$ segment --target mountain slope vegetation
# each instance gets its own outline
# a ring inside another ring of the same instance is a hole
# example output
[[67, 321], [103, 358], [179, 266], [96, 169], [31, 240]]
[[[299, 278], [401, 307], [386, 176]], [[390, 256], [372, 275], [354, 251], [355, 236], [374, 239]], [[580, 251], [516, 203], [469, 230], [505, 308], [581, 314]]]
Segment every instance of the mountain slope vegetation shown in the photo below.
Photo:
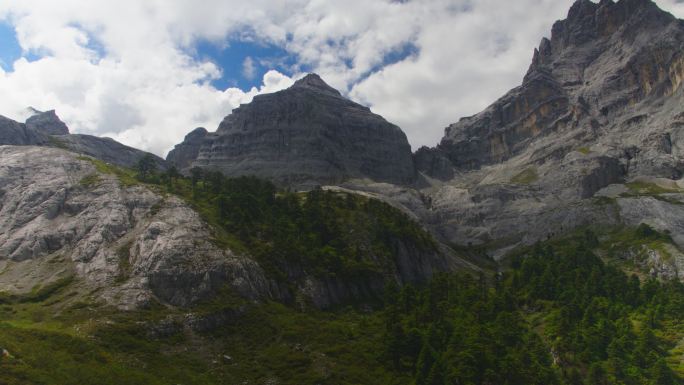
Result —
[[[197, 384], [227, 383], [346, 384], [372, 383], [407, 384], [679, 384], [684, 370], [680, 355], [684, 333], [684, 285], [677, 281], [660, 281], [630, 276], [595, 255], [609, 238], [588, 231], [566, 239], [546, 242], [516, 253], [509, 260], [510, 266], [503, 274], [484, 275], [456, 273], [439, 275], [424, 285], [387, 285], [382, 301], [371, 305], [342, 306], [326, 311], [271, 302], [251, 303], [226, 290], [218, 297], [185, 310], [158, 305], [137, 311], [121, 312], [83, 298], [73, 302], [79, 285], [70, 281], [23, 296], [4, 296], [1, 307], [0, 346], [11, 354], [0, 359], [0, 382], [10, 384], [99, 384], [170, 383]], [[634, 229], [630, 242], [651, 242], [655, 235]]]

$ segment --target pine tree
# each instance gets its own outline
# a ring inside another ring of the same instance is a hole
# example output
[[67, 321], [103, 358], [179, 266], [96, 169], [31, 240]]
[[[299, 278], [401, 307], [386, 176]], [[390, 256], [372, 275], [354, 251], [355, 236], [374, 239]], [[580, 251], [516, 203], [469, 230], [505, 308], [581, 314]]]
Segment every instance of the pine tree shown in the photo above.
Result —
[[154, 158], [151, 154], [147, 153], [141, 158], [139, 160], [136, 167], [138, 178], [142, 181], [148, 181], [152, 175], [153, 175], [157, 168], [156, 162]]

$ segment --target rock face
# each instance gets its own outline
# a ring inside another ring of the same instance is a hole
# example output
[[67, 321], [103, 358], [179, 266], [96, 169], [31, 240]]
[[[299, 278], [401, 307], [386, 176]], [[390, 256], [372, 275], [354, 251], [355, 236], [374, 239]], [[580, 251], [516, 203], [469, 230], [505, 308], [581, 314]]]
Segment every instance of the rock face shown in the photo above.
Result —
[[455, 174], [454, 175], [453, 165], [443, 152], [436, 149], [430, 148], [424, 146], [417, 150], [414, 155], [414, 162], [417, 169], [432, 177], [442, 180], [448, 180], [453, 178]]
[[[334, 183], [353, 178], [367, 178], [372, 180], [401, 184], [412, 183], [415, 175], [410, 146], [404, 133], [396, 126], [389, 123], [365, 107], [343, 98], [339, 92], [329, 86], [314, 73], [296, 82], [291, 88], [275, 93], [256, 96], [250, 104], [240, 106], [224, 119], [216, 133], [205, 140], [193, 165], [209, 169], [217, 169], [229, 176], [253, 175], [285, 184]], [[191, 144], [185, 143], [179, 148], [194, 148]]]
[[70, 133], [65, 123], [61, 121], [54, 110], [51, 110], [46, 112], [34, 111], [37, 112], [26, 120], [26, 127], [32, 130], [48, 135], [66, 135]]
[[[645, 144], [648, 137], [641, 132], [638, 138], [632, 126], [654, 126], [652, 116], [658, 112], [669, 116], [658, 116], [660, 125], [669, 123], [678, 111], [670, 106], [655, 106], [656, 101], [676, 99], [684, 73], [684, 28], [682, 23], [647, 0], [602, 1], [599, 5], [588, 0], [581, 0], [572, 5], [567, 19], [554, 24], [550, 40], [545, 38], [534, 52], [532, 63], [522, 85], [511, 91], [481, 113], [449, 126], [439, 147], [459, 170], [477, 169], [483, 166], [502, 162], [525, 152], [532, 143], [543, 137], [556, 138], [570, 132], [583, 136], [574, 139], [570, 144], [592, 143], [618, 131], [629, 131], [636, 143], [622, 143], [626, 150], [628, 145]], [[670, 160], [660, 159], [661, 165], [678, 174]], [[537, 154], [537, 161], [544, 161], [555, 149], [551, 149], [545, 154]], [[648, 130], [660, 133], [665, 130], [653, 128]]]
[[9, 291], [30, 291], [34, 285], [44, 283], [71, 272], [81, 278], [90, 286], [100, 289], [99, 296], [111, 303], [124, 308], [144, 306], [154, 298], [172, 305], [185, 306], [209, 297], [225, 284], [247, 298], [264, 298], [273, 295], [261, 268], [252, 260], [218, 248], [210, 242], [210, 230], [195, 212], [177, 198], [162, 196], [143, 186], [124, 187], [115, 176], [98, 173], [92, 163], [64, 150], [46, 147], [22, 146], [0, 146], [0, 286]]
[[148, 154], [154, 158], [159, 169], [167, 169], [165, 160], [157, 156], [122, 144], [110, 138], [103, 138], [91, 135], [75, 134], [70, 134], [67, 125], [59, 119], [54, 110], [43, 112], [31, 109], [34, 114], [23, 124], [4, 117], [0, 116], [0, 145], [36, 145], [56, 147], [66, 149], [80, 154], [90, 156], [120, 166], [131, 168], [135, 166], [139, 160]]
[[52, 143], [56, 146], [65, 148], [71, 151], [89, 156], [117, 165], [130, 168], [134, 168], [140, 159], [147, 155], [151, 155], [155, 161], [158, 168], [162, 170], [167, 168], [166, 161], [158, 156], [124, 145], [110, 138], [106, 138], [89, 135], [78, 134], [62, 135], [53, 139]]
[[2, 116], [0, 116], [0, 144], [17, 145], [41, 145], [48, 142], [48, 138], [44, 135], [31, 129], [26, 127], [27, 126]]
[[227, 286], [236, 293], [250, 300], [270, 299], [324, 308], [348, 301], [381, 296], [386, 279], [404, 283], [422, 281], [439, 272], [474, 267], [447, 250], [419, 250], [411, 243], [396, 238], [395, 254], [382, 273], [372, 277], [341, 278], [315, 275], [302, 266], [290, 265], [287, 282], [270, 277], [249, 255], [238, 255], [211, 242], [213, 231], [197, 213], [178, 197], [161, 193], [145, 185], [124, 186], [116, 176], [99, 172], [92, 159], [58, 148], [35, 146], [0, 146], [0, 285], [3, 291], [24, 292], [32, 290], [36, 285], [49, 283], [74, 274], [86, 287], [83, 292], [96, 290], [98, 298], [125, 309], [143, 307], [156, 300], [169, 305], [186, 307], [211, 298]]
[[659, 201], [668, 208], [643, 203], [654, 197], [623, 187], [629, 198], [619, 195], [606, 199], [596, 199], [596, 194], [611, 185], [622, 185], [643, 176], [679, 180], [684, 174], [684, 86], [684, 22], [661, 10], [650, 0], [591, 1], [579, 0], [571, 7], [567, 19], [554, 23], [550, 39], [544, 38], [533, 54], [532, 63], [520, 86], [513, 89], [479, 114], [462, 119], [446, 128], [444, 137], [436, 148], [424, 148], [415, 153], [416, 167], [432, 183], [421, 191], [429, 205], [414, 211], [446, 240], [460, 244], [497, 244], [500, 252], [508, 245], [529, 243], [585, 225], [618, 225], [632, 220], [634, 207], [640, 207], [639, 220], [650, 222], [659, 229], [671, 231], [684, 247], [684, 228], [675, 220], [657, 222], [657, 211], [668, 210], [678, 213], [677, 199]]
[[209, 134], [205, 128], [199, 127], [189, 133], [185, 137], [183, 142], [175, 146], [168, 154], [166, 158], [167, 162], [171, 165], [174, 166], [180, 170], [184, 170], [190, 168], [194, 160], [197, 159], [199, 152], [206, 139]]

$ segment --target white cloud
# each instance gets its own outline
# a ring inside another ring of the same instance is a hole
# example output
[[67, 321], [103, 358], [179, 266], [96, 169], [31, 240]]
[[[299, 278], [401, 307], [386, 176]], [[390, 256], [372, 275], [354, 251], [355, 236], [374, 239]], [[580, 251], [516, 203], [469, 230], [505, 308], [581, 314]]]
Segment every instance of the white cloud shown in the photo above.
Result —
[[[23, 0], [0, 3], [0, 18], [7, 18], [15, 27], [19, 42], [25, 53], [34, 52], [44, 57], [32, 62], [22, 58], [13, 63], [13, 71], [0, 72], [0, 114], [16, 118], [24, 118], [26, 105], [42, 110], [54, 108], [74, 132], [87, 133], [111, 137], [133, 146], [149, 150], [162, 155], [181, 140], [190, 129], [202, 125], [213, 131], [225, 115], [260, 92], [272, 92], [291, 85], [292, 79], [275, 71], [268, 72], [263, 79], [264, 84], [258, 89], [242, 90], [235, 88], [217, 90], [208, 82], [221, 76], [221, 71], [214, 63], [195, 60], [188, 53], [197, 38], [218, 38], [232, 32], [231, 28], [212, 29], [202, 17], [194, 16], [195, 25], [189, 24], [185, 16], [202, 7], [190, 7], [188, 2], [167, 3], [163, 1], [140, 2], [135, 0], [111, 1], [44, 1]], [[221, 20], [237, 27], [237, 15], [232, 16], [231, 10], [239, 7], [224, 7], [225, 2], [215, 1], [221, 16], [213, 20], [215, 27]], [[212, 12], [203, 12], [210, 19]]]
[[662, 8], [668, 11], [679, 18], [684, 18], [684, 0], [660, 0], [656, 2]]
[[[0, 114], [18, 118], [29, 104], [39, 109], [55, 108], [73, 131], [111, 136], [124, 143], [163, 154], [193, 128], [202, 125], [211, 130], [235, 107], [259, 93], [276, 91], [292, 84], [292, 78], [272, 70], [264, 75], [260, 88], [216, 90], [209, 82], [222, 76], [222, 69], [211, 62], [194, 58], [195, 43], [200, 39], [225, 44], [230, 38], [241, 37], [282, 47], [298, 60], [292, 68], [293, 77], [299, 77], [302, 68], [313, 68], [329, 83], [404, 128], [413, 146], [437, 144], [447, 124], [479, 111], [520, 82], [541, 37], [549, 34], [553, 21], [564, 17], [573, 0], [416, 0], [400, 2], [385, 0], [284, 0], [276, 2], [268, 0], [206, 0], [201, 3], [179, 0], [60, 0], [3, 0], [0, 4], [0, 17], [14, 25], [23, 53], [36, 53], [43, 58], [32, 62], [22, 58], [15, 62], [11, 71], [0, 71]], [[409, 44], [415, 46], [418, 52], [395, 64], [383, 65], [385, 56]], [[684, 4], [677, 0], [659, 0], [659, 5], [680, 17], [684, 16]], [[255, 57], [243, 59], [243, 76], [255, 76], [255, 64], [265, 62]]]
[[254, 60], [249, 56], [244, 59], [242, 66], [242, 74], [246, 79], [253, 80], [256, 75], [256, 66]]

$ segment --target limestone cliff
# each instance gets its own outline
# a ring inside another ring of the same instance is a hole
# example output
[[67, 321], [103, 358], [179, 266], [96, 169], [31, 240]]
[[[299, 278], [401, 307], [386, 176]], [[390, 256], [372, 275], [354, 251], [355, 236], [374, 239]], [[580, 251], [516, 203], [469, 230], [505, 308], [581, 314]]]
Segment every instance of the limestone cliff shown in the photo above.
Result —
[[167, 162], [171, 165], [174, 166], [180, 170], [185, 170], [191, 167], [194, 160], [197, 159], [199, 152], [206, 139], [209, 134], [205, 128], [199, 127], [187, 134], [182, 142], [174, 147], [168, 154], [166, 158]]
[[99, 297], [125, 309], [148, 305], [153, 298], [174, 305], [189, 305], [207, 297], [227, 283], [247, 298], [258, 298], [270, 295], [268, 283], [259, 267], [251, 260], [218, 248], [210, 242], [210, 231], [195, 212], [177, 198], [163, 196], [143, 186], [125, 186], [113, 175], [99, 173], [92, 162], [73, 153], [54, 148], [26, 146], [0, 146], [0, 281], [4, 291], [16, 292], [29, 291], [37, 284], [44, 284], [65, 275], [74, 274], [84, 280], [91, 289], [97, 289]]
[[20, 123], [10, 119], [0, 116], [0, 145], [35, 145], [48, 146], [66, 149], [81, 154], [93, 157], [112, 164], [130, 168], [135, 166], [140, 159], [148, 154], [153, 157], [158, 168], [166, 169], [166, 162], [158, 156], [121, 144], [113, 139], [81, 134], [70, 134], [67, 125], [59, 119], [54, 110], [42, 112], [29, 108], [33, 115], [28, 118], [25, 123]]
[[[399, 128], [372, 112], [368, 108], [347, 100], [315, 74], [310, 74], [297, 82], [288, 89], [271, 94], [257, 95], [251, 103], [240, 106], [223, 120], [215, 135], [208, 136], [200, 148], [196, 159], [191, 165], [209, 169], [217, 169], [229, 176], [253, 175], [285, 184], [307, 184], [336, 183], [347, 179], [362, 178], [399, 184], [409, 184], [415, 179], [415, 175], [410, 146], [405, 135]], [[187, 141], [178, 148], [195, 148]], [[188, 140], [195, 141], [194, 135]]]
[[22, 124], [8, 118], [0, 116], [0, 144], [15, 145], [39, 145], [48, 143], [48, 137], [41, 133], [26, 127], [26, 125]]
[[45, 112], [38, 111], [34, 109], [31, 109], [34, 114], [27, 119], [25, 123], [27, 128], [41, 133], [47, 135], [66, 135], [70, 133], [66, 124], [60, 120], [55, 111], [56, 110], [52, 110]]
[[[681, 97], [680, 86], [684, 72], [684, 24], [648, 0], [602, 1], [598, 4], [587, 0], [579, 0], [571, 7], [567, 19], [554, 24], [550, 39], [544, 38], [534, 53], [531, 66], [520, 87], [515, 88], [481, 113], [461, 120], [446, 129], [444, 138], [438, 147], [452, 162], [457, 169], [467, 170], [505, 161], [528, 150], [531, 144], [547, 138], [554, 141], [535, 154], [535, 161], [540, 162], [584, 144], [603, 142], [614, 147], [612, 156], [629, 161], [620, 151], [626, 151], [633, 145], [652, 148], [652, 140], [666, 142], [680, 111], [675, 105]], [[643, 172], [654, 172], [660, 176], [681, 176], [680, 165], [671, 159], [671, 150], [664, 148], [647, 156], [651, 162]], [[557, 138], [574, 134], [569, 142], [558, 143]], [[637, 131], [634, 126], [645, 128]]]
[[[160, 187], [120, 179], [97, 168], [95, 159], [64, 149], [36, 146], [0, 146], [0, 288], [11, 293], [28, 292], [38, 285], [44, 285], [71, 275], [84, 285], [83, 292], [92, 292], [95, 298], [125, 309], [139, 308], [158, 301], [164, 304], [185, 307], [210, 299], [226, 287], [249, 300], [272, 300], [310, 304], [323, 308], [342, 303], [380, 297], [387, 279], [403, 282], [420, 282], [439, 272], [475, 268], [447, 249], [419, 249], [407, 239], [393, 239], [393, 253], [382, 266], [382, 271], [367, 277], [322, 276], [313, 273], [309, 265], [292, 263], [283, 265], [288, 277], [286, 282], [266, 272], [247, 251], [237, 254], [213, 241], [217, 230], [209, 226], [202, 217], [179, 197], [163, 192]], [[370, 243], [348, 246], [372, 249]]]
[[684, 225], [668, 213], [680, 213], [679, 203], [684, 199], [681, 179], [684, 174], [684, 86], [684, 22], [661, 10], [650, 0], [591, 1], [579, 0], [570, 8], [567, 19], [554, 23], [550, 38], [544, 38], [534, 51], [531, 65], [521, 84], [478, 114], [462, 119], [446, 128], [444, 137], [437, 147], [420, 149], [414, 156], [417, 167], [428, 183], [418, 194], [399, 193], [387, 188], [362, 186], [361, 188], [388, 191], [392, 199], [410, 208], [446, 240], [460, 244], [490, 244], [500, 256], [510, 245], [527, 244], [586, 225], [608, 226], [646, 222], [661, 230], [668, 230], [684, 247]]

